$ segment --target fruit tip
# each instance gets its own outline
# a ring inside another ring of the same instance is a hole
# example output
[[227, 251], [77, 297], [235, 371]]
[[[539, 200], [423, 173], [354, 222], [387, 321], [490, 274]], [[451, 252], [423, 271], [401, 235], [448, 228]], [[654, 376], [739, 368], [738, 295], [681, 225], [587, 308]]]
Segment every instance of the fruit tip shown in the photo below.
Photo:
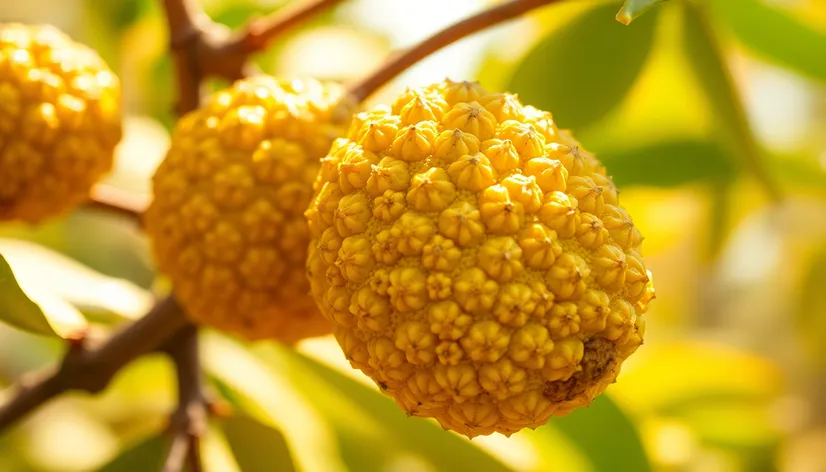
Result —
[[632, 15], [624, 8], [617, 13], [615, 18], [618, 22], [626, 26], [630, 24], [633, 19]]

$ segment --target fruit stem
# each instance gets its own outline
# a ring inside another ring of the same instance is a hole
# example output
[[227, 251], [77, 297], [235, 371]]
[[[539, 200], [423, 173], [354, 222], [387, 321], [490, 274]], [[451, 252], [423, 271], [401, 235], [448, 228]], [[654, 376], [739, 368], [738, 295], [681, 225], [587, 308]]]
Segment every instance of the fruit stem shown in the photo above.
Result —
[[201, 87], [204, 74], [198, 55], [198, 46], [203, 40], [205, 29], [211, 22], [205, 14], [196, 0], [163, 0], [169, 32], [169, 47], [172, 52], [176, 69], [177, 87], [179, 94], [179, 100], [176, 111], [179, 116], [196, 109], [200, 105]]
[[166, 339], [187, 325], [187, 321], [177, 303], [170, 297], [156, 304], [148, 314], [112, 336], [103, 344], [96, 348], [89, 348], [82, 342], [74, 343], [68, 350], [59, 367], [34, 380], [21, 382], [20, 388], [14, 397], [0, 408], [0, 432], [4, 429], [53, 398], [67, 391], [75, 390], [97, 393], [103, 390], [119, 370], [134, 359], [153, 350]]
[[197, 329], [193, 324], [182, 329], [175, 335], [164, 343], [163, 348], [170, 356], [176, 367], [179, 388], [178, 395], [178, 407], [171, 416], [168, 434], [172, 440], [161, 472], [177, 472], [183, 470], [185, 463], [189, 463], [191, 472], [199, 472], [203, 470], [200, 453], [200, 440], [207, 428], [208, 407], [203, 385], [198, 348], [198, 336]]
[[398, 52], [367, 77], [350, 85], [348, 89], [350, 93], [350, 97], [360, 102], [367, 98], [382, 86], [429, 55], [465, 37], [490, 27], [518, 17], [531, 10], [554, 3], [561, 0], [513, 0], [503, 4], [490, 8], [456, 23], [440, 31], [407, 50]]

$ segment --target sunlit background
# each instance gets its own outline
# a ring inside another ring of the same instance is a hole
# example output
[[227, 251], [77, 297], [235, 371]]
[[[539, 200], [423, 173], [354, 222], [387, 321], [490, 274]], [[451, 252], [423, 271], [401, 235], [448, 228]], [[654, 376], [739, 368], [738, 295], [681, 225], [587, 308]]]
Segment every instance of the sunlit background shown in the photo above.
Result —
[[[621, 188], [621, 200], [646, 238], [642, 248], [658, 294], [649, 309], [645, 345], [626, 362], [618, 381], [592, 407], [507, 439], [497, 435], [467, 441], [424, 420], [407, 418], [360, 374], [350, 369], [331, 337], [303, 342], [296, 353], [268, 342], [249, 346], [211, 332], [203, 340], [204, 361], [213, 387], [232, 405], [232, 415], [213, 421], [203, 449], [211, 472], [293, 470], [424, 471], [447, 470], [590, 471], [826, 471], [826, 3], [822, 0], [713, 0], [702, 18], [688, 1], [674, 0], [663, 4], [626, 27], [614, 21], [617, 3], [570, 1], [464, 40], [421, 62], [369, 100], [382, 102], [406, 88], [444, 79], [479, 79], [487, 89], [518, 92], [523, 101], [548, 110], [601, 158]], [[153, 470], [164, 445], [158, 436], [175, 401], [174, 375], [168, 360], [156, 355], [132, 364], [101, 396], [71, 395], [53, 402], [0, 438], [1, 471], [144, 471]], [[157, 0], [26, 0], [0, 3], [0, 21], [49, 22], [98, 50], [122, 78], [125, 103], [125, 134], [109, 184], [147, 195], [150, 177], [168, 145], [175, 94], [164, 20]], [[68, 318], [84, 316], [103, 325], [138, 317], [150, 306], [155, 275], [145, 240], [128, 222], [83, 210], [39, 227], [0, 225], [0, 248], [24, 288], [39, 304]], [[262, 71], [287, 77], [306, 76], [345, 81], [363, 76], [390, 54], [496, 0], [346, 0], [340, 7], [288, 35], [255, 60]], [[61, 343], [0, 325], [0, 388], [60, 358]], [[209, 15], [233, 28], [286, 3], [274, 0], [203, 0]], [[774, 204], [753, 171], [756, 162], [779, 187], [784, 201]], [[731, 94], [705, 34], [710, 32], [737, 87]], [[740, 100], [758, 147], [746, 153], [748, 137], [735, 122]]]

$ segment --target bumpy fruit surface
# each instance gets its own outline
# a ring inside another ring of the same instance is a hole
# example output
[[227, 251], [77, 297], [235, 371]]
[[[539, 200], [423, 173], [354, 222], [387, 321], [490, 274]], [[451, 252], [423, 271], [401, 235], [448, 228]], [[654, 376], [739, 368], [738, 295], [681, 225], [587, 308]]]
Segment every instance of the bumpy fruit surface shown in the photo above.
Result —
[[333, 123], [334, 108], [343, 95], [340, 87], [311, 80], [287, 82], [264, 76], [242, 80], [213, 96], [204, 106], [182, 118], [176, 126], [168, 153], [153, 177], [154, 199], [144, 218], [160, 270], [171, 278], [176, 296], [194, 321], [252, 340], [268, 338], [288, 342], [333, 331], [331, 324], [322, 317], [312, 299], [304, 272], [309, 236], [307, 224], [302, 215], [312, 197], [312, 185], [319, 167], [319, 160], [329, 149], [332, 141], [346, 132], [346, 125]]
[[506, 434], [545, 423], [551, 415], [561, 415], [588, 403], [616, 378], [623, 361], [641, 345], [645, 323], [640, 319], [654, 293], [639, 249], [643, 238], [619, 203], [617, 190], [599, 162], [565, 131], [557, 129], [550, 114], [522, 104], [512, 94], [488, 93], [478, 83], [448, 81], [404, 92], [392, 105], [357, 114], [346, 138], [338, 139], [323, 162], [316, 184], [316, 195], [306, 214], [313, 236], [307, 268], [313, 294], [326, 317], [335, 323], [337, 340], [352, 365], [367, 374], [409, 414], [435, 418], [443, 427], [471, 437], [496, 432]]
[[112, 167], [114, 149], [121, 138], [120, 91], [119, 81], [95, 51], [72, 40], [51, 25], [0, 24], [0, 220], [21, 220], [34, 223], [69, 210], [84, 200], [93, 184]]

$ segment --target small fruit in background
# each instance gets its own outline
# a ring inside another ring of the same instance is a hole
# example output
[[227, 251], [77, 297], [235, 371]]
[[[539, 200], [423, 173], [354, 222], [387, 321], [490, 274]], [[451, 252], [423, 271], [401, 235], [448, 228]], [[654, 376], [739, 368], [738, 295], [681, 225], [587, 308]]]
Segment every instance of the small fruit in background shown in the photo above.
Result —
[[122, 137], [119, 80], [94, 50], [76, 42], [51, 25], [0, 24], [0, 220], [20, 220], [35, 224], [70, 210], [87, 199], [91, 186], [112, 168], [114, 149]]
[[335, 324], [337, 339], [351, 365], [367, 374], [409, 414], [435, 418], [443, 427], [471, 437], [499, 432], [508, 435], [526, 427], [532, 428], [589, 403], [616, 379], [623, 361], [641, 345], [644, 329], [643, 315], [654, 291], [640, 251], [643, 238], [619, 203], [619, 195], [605, 168], [566, 131], [558, 129], [550, 114], [522, 104], [513, 94], [487, 92], [478, 83], [448, 81], [404, 92], [391, 107], [382, 106], [357, 114], [346, 137], [335, 141], [318, 174], [315, 196], [306, 214], [313, 235], [307, 268], [313, 294], [324, 315]]
[[333, 140], [346, 132], [346, 123], [336, 123], [344, 116], [337, 107], [344, 90], [336, 85], [309, 80], [281, 81], [265, 75], [241, 80], [212, 96], [201, 108], [184, 116], [174, 130], [170, 149], [153, 177], [154, 200], [145, 214], [145, 224], [160, 271], [170, 277], [176, 297], [194, 321], [250, 340], [271, 339], [291, 343], [303, 338], [331, 333], [331, 324], [321, 316], [310, 295], [304, 271], [309, 237], [308, 225], [302, 214], [312, 197], [312, 185], [319, 167], [319, 160], [328, 150]]

